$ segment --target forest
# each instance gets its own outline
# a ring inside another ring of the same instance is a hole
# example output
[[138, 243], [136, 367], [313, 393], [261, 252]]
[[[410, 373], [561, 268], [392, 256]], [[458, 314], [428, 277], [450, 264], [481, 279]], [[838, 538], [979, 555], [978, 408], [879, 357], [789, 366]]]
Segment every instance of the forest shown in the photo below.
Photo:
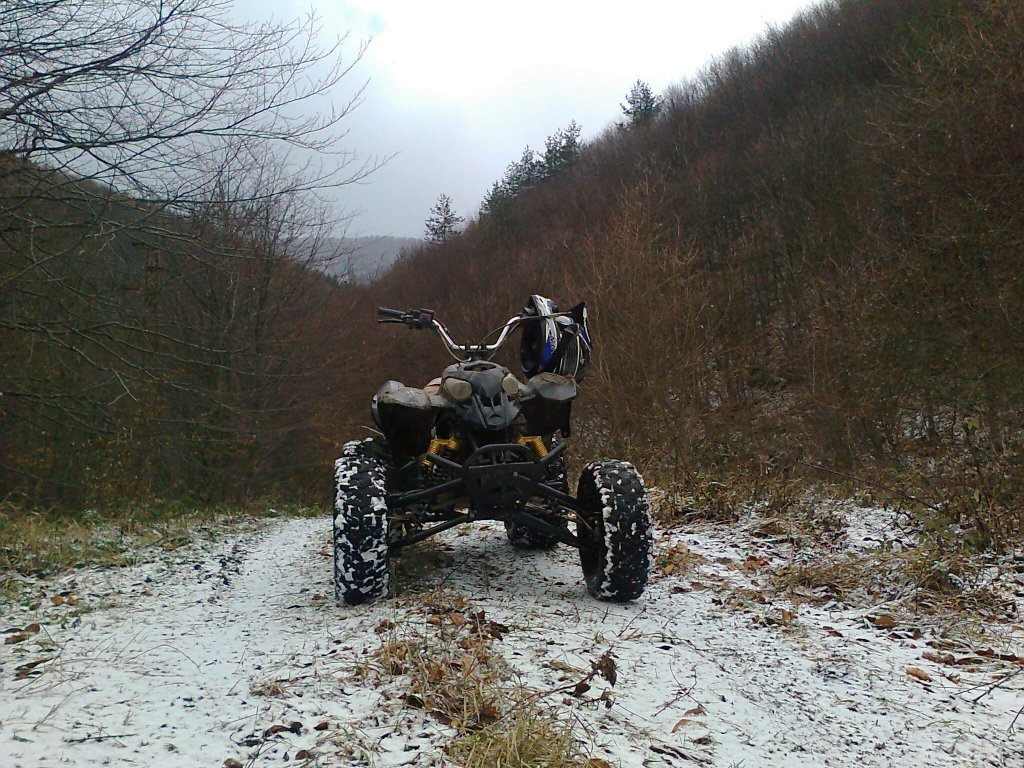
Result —
[[[344, 440], [368, 434], [370, 396], [386, 378], [422, 383], [438, 373], [444, 356], [434, 339], [375, 326], [375, 306], [431, 307], [459, 337], [479, 338], [539, 291], [565, 304], [587, 300], [596, 350], [575, 415], [574, 463], [606, 455], [629, 457], [654, 484], [725, 520], [755, 501], [784, 507], [812, 487], [865, 494], [956, 525], [956, 546], [1011, 547], [1024, 534], [1024, 392], [1024, 48], [1024, 8], [1011, 0], [830, 0], [720, 58], [544, 171], [497, 182], [482, 212], [455, 234], [410, 252], [369, 286], [326, 275], [335, 222], [316, 191], [362, 178], [374, 164], [341, 151], [333, 168], [302, 166], [294, 150], [326, 150], [359, 92], [346, 81], [352, 47], [309, 48], [309, 25], [229, 28], [221, 4], [191, 0], [80, 5], [98, 15], [68, 15], [68, 4], [19, 2], [0, 9], [0, 29], [19, 32], [0, 53], [0, 501], [6, 510], [75, 515], [82, 510], [252, 503], [259, 498], [325, 504], [331, 463]], [[345, 97], [332, 112], [303, 110], [339, 88]]]

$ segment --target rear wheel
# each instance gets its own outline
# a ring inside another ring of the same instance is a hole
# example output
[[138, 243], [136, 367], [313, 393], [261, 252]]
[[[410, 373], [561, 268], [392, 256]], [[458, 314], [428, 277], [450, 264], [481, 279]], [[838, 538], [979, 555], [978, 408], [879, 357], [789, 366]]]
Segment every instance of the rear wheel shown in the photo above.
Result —
[[382, 461], [369, 455], [364, 443], [349, 443], [343, 448], [342, 455], [335, 463], [334, 491], [333, 531], [335, 597], [338, 604], [357, 605], [387, 596], [391, 589], [387, 510], [385, 496], [385, 466]]
[[581, 475], [578, 488], [578, 500], [585, 511], [577, 513], [577, 534], [580, 544], [580, 558], [588, 591], [598, 599], [619, 602], [635, 599], [642, 594], [646, 586], [651, 565], [653, 550], [652, 524], [649, 504], [641, 476], [631, 464], [613, 459], [587, 464]]

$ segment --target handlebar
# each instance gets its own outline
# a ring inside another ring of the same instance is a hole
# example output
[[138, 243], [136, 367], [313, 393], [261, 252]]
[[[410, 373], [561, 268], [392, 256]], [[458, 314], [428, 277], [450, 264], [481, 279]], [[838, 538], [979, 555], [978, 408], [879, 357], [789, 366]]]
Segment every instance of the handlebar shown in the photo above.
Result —
[[422, 309], [397, 310], [379, 306], [377, 312], [377, 322], [381, 324], [388, 323], [399, 323], [416, 330], [432, 327], [436, 330], [449, 351], [457, 360], [488, 359], [503, 345], [509, 335], [523, 322], [532, 318], [532, 316], [520, 315], [512, 317], [500, 328], [487, 335], [484, 340], [498, 331], [498, 336], [493, 344], [457, 344], [444, 325], [434, 318], [434, 310]]
[[399, 323], [404, 324], [408, 327], [420, 330], [433, 325], [433, 310], [424, 309], [397, 310], [384, 307], [377, 307], [377, 323]]

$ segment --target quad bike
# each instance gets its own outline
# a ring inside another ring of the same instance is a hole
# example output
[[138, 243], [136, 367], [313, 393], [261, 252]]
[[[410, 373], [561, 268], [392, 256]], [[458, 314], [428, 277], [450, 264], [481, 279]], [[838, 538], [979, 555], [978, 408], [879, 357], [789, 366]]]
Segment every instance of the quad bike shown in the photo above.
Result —
[[[645, 589], [652, 558], [652, 532], [649, 505], [641, 476], [630, 463], [614, 460], [595, 461], [583, 468], [575, 497], [568, 490], [563, 438], [570, 434], [570, 409], [591, 350], [585, 305], [581, 304], [562, 314], [550, 300], [534, 295], [524, 310], [478, 344], [457, 344], [431, 310], [378, 309], [378, 323], [401, 323], [414, 330], [435, 330], [456, 361], [424, 389], [410, 387], [388, 380], [373, 397], [372, 412], [381, 437], [347, 443], [335, 465], [333, 527], [335, 593], [338, 604], [356, 605], [392, 594], [391, 555], [403, 548], [464, 523], [481, 520], [502, 521], [512, 546], [545, 550], [561, 543], [578, 549], [587, 590], [600, 600], [627, 601], [639, 597]], [[523, 328], [521, 352], [526, 382], [490, 360], [514, 331]]]

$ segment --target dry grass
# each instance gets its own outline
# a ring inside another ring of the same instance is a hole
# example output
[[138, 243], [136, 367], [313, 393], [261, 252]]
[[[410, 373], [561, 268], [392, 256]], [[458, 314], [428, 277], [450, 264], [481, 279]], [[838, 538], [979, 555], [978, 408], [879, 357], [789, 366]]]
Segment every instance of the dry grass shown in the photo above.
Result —
[[535, 694], [514, 683], [513, 674], [495, 646], [510, 628], [490, 620], [462, 597], [436, 591], [422, 597], [424, 620], [422, 624], [383, 622], [377, 629], [382, 645], [357, 672], [362, 678], [398, 682], [402, 688], [401, 699], [406, 706], [421, 710], [456, 733], [446, 750], [450, 757], [467, 768], [572, 768], [585, 763], [567, 720], [552, 707], [542, 705]]
[[683, 576], [689, 574], [693, 569], [706, 561], [705, 557], [692, 551], [684, 543], [678, 542], [671, 547], [658, 548], [655, 560], [655, 570], [665, 575]]
[[950, 624], [971, 624], [976, 618], [998, 619], [1006, 613], [1008, 601], [992, 588], [985, 564], [976, 559], [942, 552], [926, 544], [903, 551], [879, 551], [830, 557], [824, 556], [815, 560], [786, 565], [769, 573], [770, 589], [791, 599], [821, 602], [836, 600], [859, 606], [884, 605], [890, 610], [920, 616], [945, 617]]
[[582, 764], [578, 748], [567, 724], [529, 703], [516, 707], [511, 715], [478, 731], [463, 734], [447, 748], [450, 756], [468, 768], [566, 768]]
[[27, 510], [4, 502], [0, 507], [0, 589], [9, 588], [18, 581], [12, 574], [35, 576], [48, 575], [87, 565], [116, 566], [136, 563], [147, 549], [157, 548], [167, 550], [185, 546], [199, 536], [213, 536], [229, 525], [236, 526], [240, 522], [280, 516], [308, 516], [320, 513], [316, 508], [278, 507], [267, 504], [253, 504], [244, 509], [223, 507], [197, 508], [181, 505], [152, 506], [143, 508], [126, 508], [122, 514], [102, 514], [87, 510], [74, 515], [40, 510]]

